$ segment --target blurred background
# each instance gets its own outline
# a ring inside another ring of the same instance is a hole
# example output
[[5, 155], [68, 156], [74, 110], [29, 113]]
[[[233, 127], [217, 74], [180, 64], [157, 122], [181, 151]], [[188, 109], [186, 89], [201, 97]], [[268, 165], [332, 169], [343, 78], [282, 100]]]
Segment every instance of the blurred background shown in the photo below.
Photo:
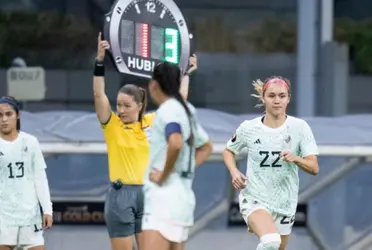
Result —
[[[198, 116], [213, 140], [215, 151], [209, 162], [198, 169], [194, 186], [197, 198], [196, 221], [186, 250], [244, 250], [256, 248], [257, 238], [248, 233], [236, 209], [236, 194], [232, 189], [229, 175], [222, 162], [221, 154], [225, 143], [242, 121], [262, 114], [263, 110], [254, 108], [256, 100], [249, 95], [253, 93], [251, 82], [257, 78], [264, 79], [272, 75], [279, 75], [291, 79], [293, 94], [288, 113], [304, 118], [312, 128], [320, 148], [320, 174], [315, 177], [301, 173], [300, 202], [288, 250], [313, 250], [317, 249], [342, 250], [372, 250], [372, 183], [371, 179], [372, 133], [372, 0], [174, 0], [185, 16], [190, 31], [194, 36], [194, 51], [199, 57], [199, 68], [190, 80], [190, 100], [198, 109]], [[103, 217], [103, 202], [108, 182], [106, 149], [98, 122], [94, 113], [92, 86], [93, 61], [95, 57], [97, 33], [102, 30], [104, 14], [109, 11], [114, 0], [0, 0], [0, 95], [12, 94], [22, 101], [23, 108], [22, 119], [23, 129], [37, 136], [47, 157], [49, 181], [54, 203], [56, 226], [46, 233], [46, 250], [74, 249], [102, 250], [110, 248]], [[117, 73], [116, 69], [108, 59], [106, 74], [106, 90], [114, 108], [117, 90], [126, 83], [133, 83], [146, 87], [147, 79]], [[238, 162], [245, 172], [245, 161], [243, 156]], [[150, 102], [150, 109], [157, 108]]]

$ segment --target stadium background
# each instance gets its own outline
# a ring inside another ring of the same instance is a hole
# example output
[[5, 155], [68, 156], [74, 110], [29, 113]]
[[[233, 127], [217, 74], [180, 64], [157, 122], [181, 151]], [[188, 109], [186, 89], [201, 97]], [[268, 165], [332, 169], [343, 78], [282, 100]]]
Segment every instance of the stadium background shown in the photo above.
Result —
[[[92, 87], [92, 61], [95, 55], [96, 35], [101, 26], [101, 18], [114, 1], [108, 0], [2, 0], [0, 4], [0, 94], [7, 94], [7, 73], [13, 62], [18, 66], [21, 57], [28, 66], [41, 66], [45, 71], [46, 94], [44, 100], [23, 102], [23, 122], [25, 130], [34, 134], [40, 139], [48, 162], [48, 171], [53, 199], [56, 203], [56, 222], [77, 223], [90, 218], [88, 225], [57, 225], [46, 234], [47, 249], [109, 249], [108, 240], [104, 226], [92, 224], [102, 222], [102, 202], [107, 182], [107, 165], [101, 133], [93, 112]], [[239, 122], [262, 111], [253, 108], [255, 101], [251, 96], [251, 80], [272, 75], [282, 75], [292, 80], [294, 95], [288, 113], [302, 115], [297, 106], [310, 103], [308, 95], [296, 96], [302, 82], [297, 80], [300, 64], [298, 58], [296, 28], [299, 7], [296, 0], [237, 0], [233, 1], [215, 0], [176, 0], [196, 37], [196, 51], [199, 57], [199, 69], [191, 81], [190, 100], [199, 108], [198, 112], [214, 143], [217, 151], [209, 162], [199, 169], [195, 182], [195, 187], [198, 204], [196, 211], [197, 220], [187, 249], [219, 250], [226, 249], [255, 249], [256, 239], [240, 226], [228, 227], [228, 220], [237, 223], [234, 213], [229, 208], [234, 202], [236, 194], [231, 190], [230, 179], [218, 153]], [[365, 250], [372, 249], [372, 229], [371, 172], [372, 118], [369, 114], [372, 110], [371, 89], [371, 65], [370, 16], [372, 12], [372, 1], [334, 0], [334, 11], [335, 23], [334, 42], [330, 42], [324, 53], [319, 53], [323, 48], [319, 45], [317, 66], [315, 72], [316, 86], [315, 117], [305, 117], [313, 129], [321, 150], [321, 172], [316, 178], [301, 174], [301, 186], [300, 199], [306, 213], [298, 213], [298, 221], [306, 222], [295, 227], [288, 250], [300, 249]], [[129, 82], [146, 87], [146, 80], [120, 75], [112, 67], [107, 74], [107, 92], [110, 99], [114, 104], [117, 90], [122, 84]], [[338, 92], [344, 92], [345, 98], [336, 99]], [[343, 105], [344, 109], [337, 109], [337, 104]], [[244, 168], [244, 159], [239, 163]], [[77, 205], [68, 202], [82, 202]]]

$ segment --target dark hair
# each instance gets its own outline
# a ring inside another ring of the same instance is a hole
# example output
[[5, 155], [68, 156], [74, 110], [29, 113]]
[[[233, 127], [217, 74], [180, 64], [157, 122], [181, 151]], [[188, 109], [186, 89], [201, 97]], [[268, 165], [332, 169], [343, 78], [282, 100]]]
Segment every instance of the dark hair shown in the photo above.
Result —
[[135, 102], [138, 104], [142, 104], [142, 107], [140, 111], [138, 116], [137, 121], [141, 122], [141, 126], [142, 128], [142, 123], [143, 117], [147, 107], [147, 95], [146, 90], [133, 84], [128, 84], [123, 86], [122, 86], [119, 91], [119, 93], [123, 93], [129, 95], [133, 97]]
[[191, 173], [192, 150], [191, 149], [194, 145], [194, 136], [192, 126], [193, 122], [192, 121], [192, 115], [190, 110], [180, 93], [181, 77], [181, 70], [177, 65], [166, 62], [164, 62], [157, 65], [154, 69], [152, 76], [153, 80], [157, 81], [162, 91], [167, 95], [174, 98], [179, 101], [185, 110], [187, 114], [189, 122], [190, 130], [190, 137], [186, 140], [190, 148], [189, 163], [188, 170], [181, 173], [181, 176], [188, 178]]
[[159, 85], [162, 90], [166, 95], [171, 96], [177, 99], [181, 103], [185, 110], [188, 116], [191, 117], [191, 113], [186, 103], [180, 93], [181, 77], [181, 70], [177, 65], [166, 62], [157, 65], [154, 69], [152, 76], [153, 79], [157, 81]]
[[[6, 103], [10, 105], [14, 110], [16, 112], [17, 116], [19, 115], [20, 105], [19, 103], [14, 97], [10, 96], [2, 96], [0, 99], [4, 101], [1, 103]], [[20, 118], [17, 118], [17, 122], [16, 127], [17, 131], [20, 131], [21, 125]]]

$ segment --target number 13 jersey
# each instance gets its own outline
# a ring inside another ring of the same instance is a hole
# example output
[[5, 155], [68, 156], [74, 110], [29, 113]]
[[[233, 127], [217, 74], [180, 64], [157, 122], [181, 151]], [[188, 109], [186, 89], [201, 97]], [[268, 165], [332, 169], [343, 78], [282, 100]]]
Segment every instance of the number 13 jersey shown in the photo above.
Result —
[[39, 202], [36, 191], [35, 182], [35, 175], [39, 168], [45, 170], [46, 166], [40, 147], [38, 140], [33, 136], [24, 132], [20, 132], [16, 140], [10, 142], [0, 139], [0, 198], [1, 202], [0, 209], [0, 225], [28, 226], [41, 223], [41, 212]]
[[239, 154], [244, 148], [248, 148], [247, 169], [247, 187], [239, 194], [264, 206], [275, 213], [291, 216], [295, 214], [297, 205], [299, 185], [298, 166], [294, 163], [285, 162], [280, 155], [283, 152], [289, 152], [297, 156], [304, 157], [318, 154], [318, 149], [311, 129], [305, 121], [288, 115], [283, 125], [277, 128], [270, 128], [263, 124], [263, 117], [259, 117], [248, 121], [245, 121], [239, 126], [234, 135], [227, 143], [227, 149], [235, 154]]

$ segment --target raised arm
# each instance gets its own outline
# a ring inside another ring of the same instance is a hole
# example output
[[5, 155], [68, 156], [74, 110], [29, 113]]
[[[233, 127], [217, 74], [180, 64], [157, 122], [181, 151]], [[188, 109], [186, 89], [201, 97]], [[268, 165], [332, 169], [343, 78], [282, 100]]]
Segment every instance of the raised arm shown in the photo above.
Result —
[[189, 91], [189, 82], [190, 78], [189, 75], [194, 71], [197, 69], [197, 58], [195, 54], [189, 58], [189, 64], [190, 66], [183, 76], [181, 81], [180, 92], [181, 96], [185, 99], [183, 100], [187, 100]]
[[93, 86], [94, 100], [97, 116], [101, 124], [105, 124], [109, 121], [111, 114], [111, 107], [107, 96], [105, 92], [104, 69], [104, 62], [105, 52], [109, 47], [109, 42], [101, 40], [101, 33], [99, 33], [98, 40], [97, 57], [96, 57], [94, 73], [93, 80]]

